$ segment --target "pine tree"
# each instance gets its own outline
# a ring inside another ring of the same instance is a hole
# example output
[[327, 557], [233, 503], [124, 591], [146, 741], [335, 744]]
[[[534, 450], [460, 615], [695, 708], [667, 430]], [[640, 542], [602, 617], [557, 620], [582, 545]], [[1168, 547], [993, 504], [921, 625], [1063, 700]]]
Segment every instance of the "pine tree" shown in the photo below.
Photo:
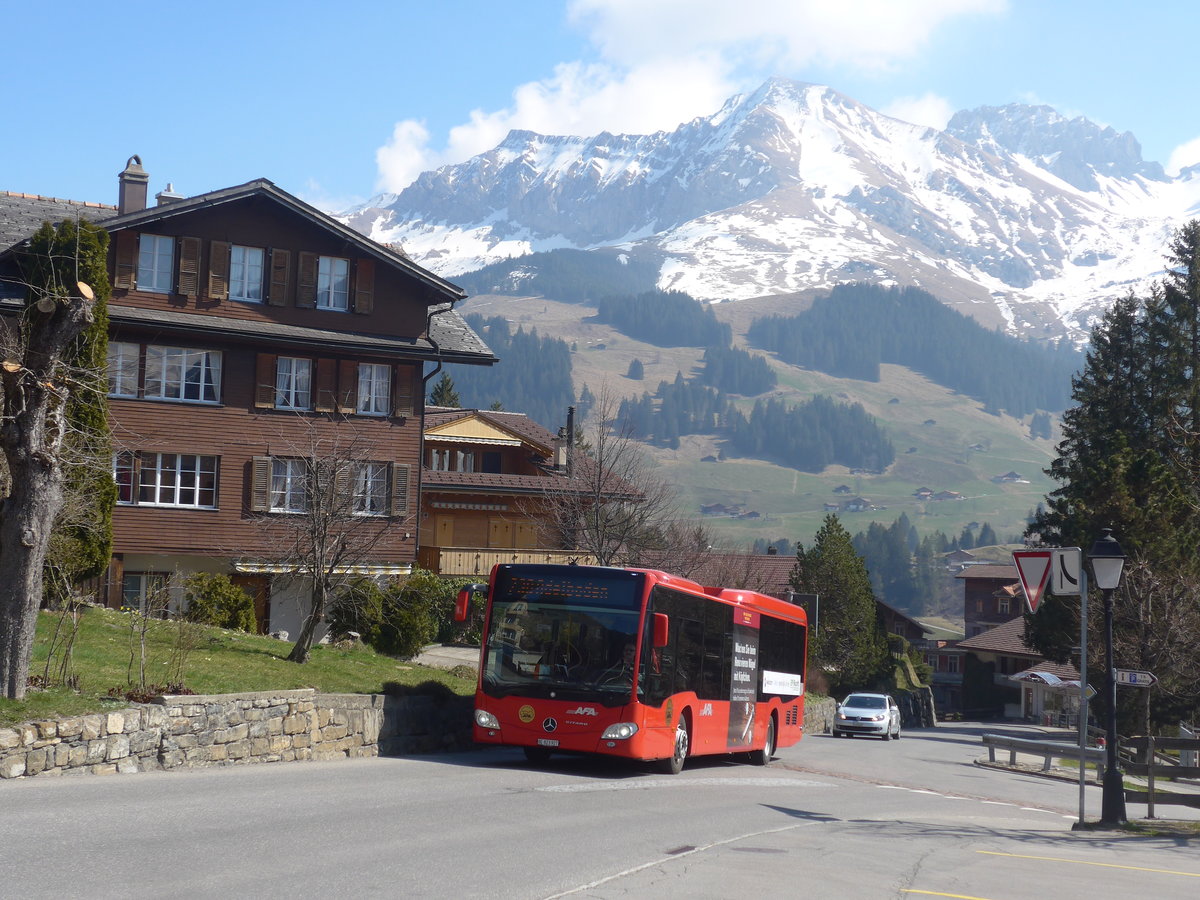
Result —
[[449, 373], [443, 372], [440, 378], [431, 391], [429, 398], [430, 404], [434, 406], [457, 408], [461, 406], [460, 399], [454, 387], [454, 383]]
[[833, 690], [841, 691], [870, 686], [884, 673], [887, 659], [887, 645], [877, 613], [869, 576], [863, 560], [854, 550], [850, 536], [842, 526], [836, 515], [830, 514], [825, 519], [810, 549], [798, 544], [796, 564], [791, 575], [791, 585], [797, 592], [817, 594], [820, 598], [820, 622], [810, 621], [810, 653], [816, 666], [825, 671]]

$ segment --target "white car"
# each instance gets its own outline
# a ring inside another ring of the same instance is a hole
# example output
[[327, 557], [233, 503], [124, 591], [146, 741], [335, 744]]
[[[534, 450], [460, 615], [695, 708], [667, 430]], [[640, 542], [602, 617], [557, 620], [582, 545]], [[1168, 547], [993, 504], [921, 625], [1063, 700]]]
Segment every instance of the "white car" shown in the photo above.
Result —
[[884, 740], [900, 738], [901, 726], [900, 712], [895, 701], [890, 695], [874, 693], [851, 693], [838, 706], [834, 719], [833, 734], [838, 737], [854, 736], [858, 734], [878, 736]]

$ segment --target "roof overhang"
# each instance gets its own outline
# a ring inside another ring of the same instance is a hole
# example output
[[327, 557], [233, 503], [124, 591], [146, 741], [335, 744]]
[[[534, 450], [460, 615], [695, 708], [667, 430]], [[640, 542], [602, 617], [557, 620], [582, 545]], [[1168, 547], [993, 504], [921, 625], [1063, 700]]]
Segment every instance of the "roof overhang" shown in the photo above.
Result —
[[[234, 571], [240, 574], [311, 575], [311, 568], [298, 564], [278, 563], [238, 560], [233, 563]], [[411, 574], [413, 567], [412, 562], [402, 564], [359, 564], [333, 567], [333, 575], [382, 576], [398, 576]]]

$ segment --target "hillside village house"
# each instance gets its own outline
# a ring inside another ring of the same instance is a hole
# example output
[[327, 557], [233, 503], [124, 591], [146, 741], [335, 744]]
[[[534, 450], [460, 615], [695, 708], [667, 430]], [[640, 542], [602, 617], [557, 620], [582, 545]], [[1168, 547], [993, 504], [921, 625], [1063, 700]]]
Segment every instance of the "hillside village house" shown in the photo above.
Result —
[[45, 222], [80, 216], [103, 225], [110, 233], [109, 407], [116, 451], [113, 467], [120, 494], [113, 520], [113, 558], [101, 589], [108, 606], [136, 606], [177, 573], [225, 572], [255, 595], [260, 629], [295, 631], [299, 624], [299, 578], [279, 578], [280, 523], [306, 509], [305, 460], [317, 445], [333, 453], [354, 452], [353, 510], [378, 531], [368, 556], [353, 567], [364, 574], [401, 575], [416, 561], [421, 526], [417, 508], [426, 381], [446, 362], [490, 365], [497, 360], [452, 308], [465, 293], [390, 249], [377, 244], [263, 179], [185, 199], [168, 190], [147, 206], [148, 176], [135, 156], [119, 176], [119, 205], [112, 207], [0, 192], [0, 273], [10, 275], [6, 296], [15, 299], [11, 250]]
[[582, 452], [569, 461], [567, 434], [556, 435], [523, 414], [505, 411], [428, 407], [425, 415], [419, 559], [421, 567], [444, 576], [484, 576], [499, 562], [552, 563], [593, 563], [595, 559], [566, 545], [564, 536], [552, 533], [545, 526], [544, 506], [561, 492], [584, 490], [574, 479], [571, 463], [589, 464]]

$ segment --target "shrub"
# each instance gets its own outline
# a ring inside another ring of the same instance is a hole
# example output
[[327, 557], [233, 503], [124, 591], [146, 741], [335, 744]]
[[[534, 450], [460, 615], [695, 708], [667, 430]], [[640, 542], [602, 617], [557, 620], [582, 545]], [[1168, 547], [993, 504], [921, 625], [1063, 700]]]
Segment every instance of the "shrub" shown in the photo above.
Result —
[[193, 622], [254, 633], [257, 629], [253, 598], [223, 574], [196, 573], [188, 577], [184, 584], [187, 604], [185, 618]]

